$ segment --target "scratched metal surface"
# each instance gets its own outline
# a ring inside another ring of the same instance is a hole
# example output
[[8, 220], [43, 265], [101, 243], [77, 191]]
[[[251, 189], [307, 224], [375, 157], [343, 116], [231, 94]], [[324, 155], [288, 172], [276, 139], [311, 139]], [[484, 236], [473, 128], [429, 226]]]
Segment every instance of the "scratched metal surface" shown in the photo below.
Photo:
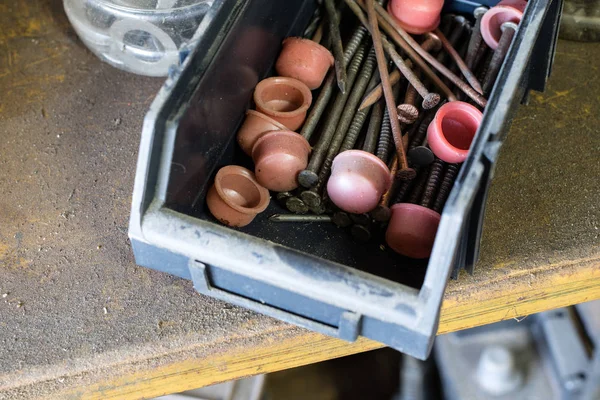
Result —
[[[0, 3], [0, 297], [0, 397], [34, 397], [62, 387], [103, 379], [93, 375], [99, 368], [137, 371], [183, 356], [190, 347], [207, 346], [224, 352], [236, 338], [251, 346], [253, 336], [274, 331], [298, 336], [302, 330], [195, 294], [190, 283], [135, 266], [126, 231], [142, 118], [162, 80], [132, 76], [103, 64], [84, 48], [68, 25], [59, 0], [34, 0]], [[557, 260], [598, 257], [600, 138], [598, 132], [600, 46], [596, 45], [561, 42], [553, 79], [547, 95], [533, 95], [531, 106], [521, 109], [502, 155], [490, 198], [481, 261], [474, 278], [463, 277], [449, 285], [448, 298], [460, 299], [461, 293], [476, 292], [477, 285], [517, 271], [537, 270]]]

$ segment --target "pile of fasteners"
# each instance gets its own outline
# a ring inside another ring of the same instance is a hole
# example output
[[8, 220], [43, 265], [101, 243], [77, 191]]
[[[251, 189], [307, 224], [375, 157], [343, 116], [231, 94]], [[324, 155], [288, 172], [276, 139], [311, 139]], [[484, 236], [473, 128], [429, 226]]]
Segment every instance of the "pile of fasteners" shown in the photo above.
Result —
[[[277, 77], [267, 78], [258, 84], [254, 93], [255, 110], [249, 110], [238, 135], [238, 144], [255, 162], [255, 174], [238, 166], [233, 176], [221, 174], [212, 191], [209, 209], [220, 221], [231, 226], [244, 226], [265, 208], [265, 189], [277, 192], [276, 199], [293, 214], [276, 214], [269, 219], [275, 222], [331, 222], [350, 231], [357, 240], [367, 241], [384, 231], [387, 245], [398, 253], [414, 258], [427, 258], [430, 254], [443, 208], [483, 117], [484, 109], [527, 3], [522, 0], [505, 0], [490, 9], [478, 6], [472, 17], [449, 14], [440, 16], [444, 0], [392, 0], [385, 10], [382, 0], [347, 0], [338, 8], [333, 0], [324, 0], [302, 38], [287, 38], [276, 64]], [[355, 25], [344, 45], [339, 26]], [[339, 20], [345, 6], [351, 11], [344, 21]], [[314, 104], [311, 90], [318, 91]]]

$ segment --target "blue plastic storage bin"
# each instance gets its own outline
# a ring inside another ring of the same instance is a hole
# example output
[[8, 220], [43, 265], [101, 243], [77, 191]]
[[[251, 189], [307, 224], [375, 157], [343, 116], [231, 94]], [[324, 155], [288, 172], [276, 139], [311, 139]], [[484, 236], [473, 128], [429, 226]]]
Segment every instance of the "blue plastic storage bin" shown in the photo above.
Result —
[[[448, 278], [462, 267], [471, 271], [477, 257], [487, 191], [496, 160], [514, 113], [530, 89], [543, 90], [551, 68], [562, 0], [530, 0], [519, 29], [489, 100], [483, 121], [446, 204], [430, 259], [424, 262], [405, 259], [390, 251], [382, 251], [377, 244], [357, 244], [332, 224], [271, 224], [265, 218], [279, 210], [276, 201], [247, 228], [232, 229], [217, 223], [206, 209], [204, 198], [217, 170], [224, 165], [250, 162], [235, 145], [235, 134], [251, 101], [254, 85], [270, 73], [283, 37], [302, 34], [316, 6], [316, 1], [290, 0], [216, 0], [200, 27], [202, 40], [179, 67], [175, 67], [153, 103], [145, 119], [139, 154], [129, 231], [137, 264], [191, 280], [199, 292], [320, 332], [351, 341], [362, 335], [419, 358], [428, 357], [437, 328], [441, 302]], [[456, 1], [445, 5], [465, 12], [481, 3]]]

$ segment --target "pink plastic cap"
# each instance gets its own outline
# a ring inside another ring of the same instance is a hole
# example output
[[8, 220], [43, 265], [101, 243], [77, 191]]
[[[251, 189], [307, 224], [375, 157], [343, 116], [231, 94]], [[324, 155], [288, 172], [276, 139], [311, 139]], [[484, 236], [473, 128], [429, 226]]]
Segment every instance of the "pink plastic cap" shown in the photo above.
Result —
[[433, 120], [428, 128], [427, 137], [428, 144], [435, 155], [442, 160], [449, 163], [461, 163], [466, 159], [473, 139], [484, 115], [477, 108], [467, 103], [459, 101], [454, 101], [445, 104], [438, 110]]
[[331, 201], [341, 209], [347, 212], [359, 214], [368, 212], [377, 207], [381, 197], [389, 188], [391, 184], [390, 172], [387, 166], [378, 158], [372, 154], [361, 150], [351, 150], [340, 153], [333, 161], [331, 173], [327, 186], [327, 191]]
[[440, 22], [440, 15], [444, 2], [443, 0], [391, 0], [388, 5], [388, 13], [394, 17], [403, 29], [412, 34], [421, 34], [432, 31], [437, 28]]
[[398, 253], [405, 256], [416, 259], [421, 259], [429, 257], [433, 246], [441, 217], [439, 213], [424, 207], [418, 205], [406, 203], [399, 203], [391, 207], [392, 214], [385, 236], [387, 245]]
[[501, 27], [505, 22], [512, 22], [518, 25], [521, 21], [524, 10], [527, 5], [527, 0], [503, 0], [497, 5], [488, 10], [482, 18], [480, 27], [482, 36], [484, 40], [491, 49], [496, 49], [502, 34]]

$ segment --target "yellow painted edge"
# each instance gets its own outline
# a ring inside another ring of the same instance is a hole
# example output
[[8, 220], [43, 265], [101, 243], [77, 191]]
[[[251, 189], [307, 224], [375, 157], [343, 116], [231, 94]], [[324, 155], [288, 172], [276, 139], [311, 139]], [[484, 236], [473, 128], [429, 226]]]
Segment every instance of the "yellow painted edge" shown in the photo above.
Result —
[[[267, 340], [257, 346], [247, 347], [233, 345], [225, 354], [208, 356], [202, 359], [193, 359], [177, 362], [154, 369], [145, 370], [88, 386], [71, 388], [56, 394], [57, 398], [110, 399], [128, 399], [147, 398], [192, 389], [202, 386], [261, 373], [268, 373], [375, 349], [382, 347], [379, 343], [362, 338], [353, 344], [312, 332], [298, 330], [299, 335], [275, 341]], [[516, 278], [509, 293], [498, 292], [498, 285], [494, 282], [461, 296], [451, 292], [445, 300], [442, 308], [439, 333], [444, 333], [513, 318], [519, 318], [530, 314], [600, 298], [600, 260], [594, 259], [585, 262], [566, 266], [567, 273], [555, 270], [535, 285]]]

